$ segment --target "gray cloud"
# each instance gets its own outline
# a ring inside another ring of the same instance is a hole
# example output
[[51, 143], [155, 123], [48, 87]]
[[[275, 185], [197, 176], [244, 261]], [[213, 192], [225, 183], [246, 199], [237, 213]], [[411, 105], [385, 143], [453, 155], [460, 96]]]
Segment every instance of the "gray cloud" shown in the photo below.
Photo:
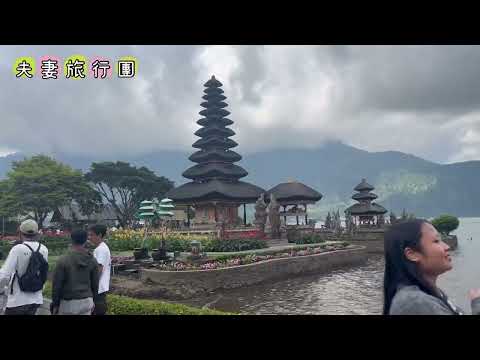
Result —
[[[0, 64], [1, 87], [0, 102], [2, 129], [0, 133], [0, 153], [13, 149], [31, 152], [63, 152], [71, 154], [100, 154], [104, 156], [148, 153], [164, 149], [189, 150], [194, 137], [204, 82], [214, 73], [223, 83], [239, 148], [242, 153], [274, 148], [320, 146], [325, 140], [339, 140], [371, 151], [398, 150], [441, 162], [480, 159], [480, 55], [479, 46], [87, 46], [17, 46], [4, 48]], [[63, 58], [73, 54], [108, 57], [112, 60], [129, 55], [139, 59], [139, 73], [136, 79], [83, 80], [77, 81], [67, 80], [15, 79], [11, 69], [16, 57], [54, 55]]]

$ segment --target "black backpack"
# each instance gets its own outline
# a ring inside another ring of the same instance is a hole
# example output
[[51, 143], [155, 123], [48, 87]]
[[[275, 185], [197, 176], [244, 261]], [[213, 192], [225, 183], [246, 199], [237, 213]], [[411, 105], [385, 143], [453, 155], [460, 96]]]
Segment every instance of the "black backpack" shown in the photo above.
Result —
[[[42, 290], [45, 283], [47, 279], [48, 269], [48, 263], [40, 252], [41, 245], [40, 243], [37, 251], [33, 251], [33, 249], [27, 244], [23, 243], [23, 245], [27, 246], [32, 253], [30, 257], [28, 265], [26, 271], [22, 276], [18, 276], [17, 271], [14, 276], [18, 277], [18, 283], [21, 291], [26, 292], [36, 292]], [[13, 279], [12, 284], [11, 292], [13, 295], [13, 283], [15, 279]]]

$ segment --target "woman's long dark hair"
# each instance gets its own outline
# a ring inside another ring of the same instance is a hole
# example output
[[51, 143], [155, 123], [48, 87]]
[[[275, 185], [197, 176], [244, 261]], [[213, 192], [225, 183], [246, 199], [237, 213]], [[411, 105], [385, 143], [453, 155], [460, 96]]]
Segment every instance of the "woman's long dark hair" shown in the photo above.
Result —
[[422, 219], [415, 219], [393, 225], [385, 234], [385, 262], [384, 285], [384, 303], [383, 314], [388, 316], [392, 300], [397, 290], [399, 285], [416, 285], [423, 291], [444, 301], [438, 290], [429, 285], [421, 275], [415, 263], [407, 259], [404, 253], [406, 247], [408, 247], [414, 250], [421, 251], [420, 242], [422, 234], [421, 233], [422, 225], [429, 222]]

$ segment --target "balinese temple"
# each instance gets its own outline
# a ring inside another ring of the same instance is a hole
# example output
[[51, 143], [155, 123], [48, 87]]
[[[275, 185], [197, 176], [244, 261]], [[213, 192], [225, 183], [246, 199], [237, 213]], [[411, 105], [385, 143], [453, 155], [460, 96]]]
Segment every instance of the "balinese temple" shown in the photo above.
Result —
[[280, 212], [280, 217], [283, 217], [285, 225], [287, 222], [287, 217], [296, 217], [296, 224], [299, 225], [299, 217], [304, 217], [305, 224], [308, 224], [307, 204], [314, 204], [321, 199], [323, 195], [310, 187], [297, 181], [290, 181], [288, 182], [279, 184], [268, 191], [265, 198], [269, 201], [270, 197], [270, 193], [274, 195], [276, 200], [281, 207], [283, 207]]
[[[232, 149], [238, 145], [231, 137], [236, 133], [228, 127], [234, 122], [227, 118], [230, 112], [224, 109], [229, 105], [223, 101], [227, 99], [223, 94], [222, 83], [213, 77], [203, 85], [206, 87], [201, 105], [205, 109], [198, 113], [204, 117], [196, 122], [202, 127], [194, 134], [200, 138], [192, 146], [198, 150], [188, 158], [196, 164], [184, 171], [182, 175], [191, 181], [169, 191], [166, 195], [174, 201], [175, 205], [183, 205], [195, 207], [195, 215], [194, 224], [214, 224], [221, 219], [227, 224], [237, 223], [239, 206], [243, 205], [243, 223], [246, 224], [246, 213], [245, 204], [254, 203], [265, 190], [259, 187], [239, 180], [248, 175], [247, 171], [240, 166], [235, 164], [243, 158]], [[190, 220], [189, 216], [187, 222], [190, 227]]]
[[358, 202], [345, 210], [345, 213], [351, 215], [355, 224], [358, 225], [376, 225], [383, 222], [383, 215], [388, 211], [380, 205], [373, 202], [371, 202], [379, 197], [373, 193], [374, 187], [366, 182], [366, 179], [362, 179], [361, 183], [353, 189], [358, 192], [351, 197]]

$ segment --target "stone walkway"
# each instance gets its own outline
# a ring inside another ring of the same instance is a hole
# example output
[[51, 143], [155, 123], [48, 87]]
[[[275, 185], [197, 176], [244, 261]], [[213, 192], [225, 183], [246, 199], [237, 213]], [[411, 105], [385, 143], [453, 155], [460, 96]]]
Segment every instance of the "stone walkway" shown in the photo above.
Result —
[[[36, 313], [36, 315], [50, 315], [50, 304], [52, 302], [48, 299], [44, 298], [44, 303], [38, 309]], [[0, 309], [0, 316], [5, 314], [2, 306]]]
[[36, 313], [36, 315], [51, 315], [50, 312], [50, 308], [51, 300], [46, 298], [44, 298], [44, 301], [42, 306], [40, 306]]

